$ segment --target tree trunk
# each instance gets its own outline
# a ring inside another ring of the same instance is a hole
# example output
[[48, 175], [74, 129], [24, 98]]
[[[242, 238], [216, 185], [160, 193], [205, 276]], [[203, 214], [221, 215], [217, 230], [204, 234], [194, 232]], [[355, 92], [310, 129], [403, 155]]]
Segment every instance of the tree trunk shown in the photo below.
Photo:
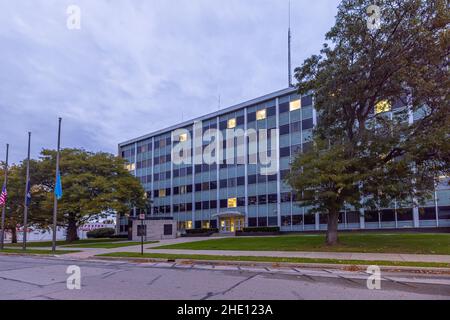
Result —
[[73, 242], [79, 239], [77, 233], [77, 227], [75, 219], [69, 217], [68, 224], [67, 228], [66, 241], [71, 242]]
[[16, 227], [12, 227], [14, 228], [11, 228], [11, 242], [15, 244], [18, 242], [17, 239], [17, 231]]
[[328, 217], [328, 224], [327, 228], [326, 241], [327, 245], [332, 246], [337, 245], [338, 243], [338, 224], [339, 212], [329, 212]]

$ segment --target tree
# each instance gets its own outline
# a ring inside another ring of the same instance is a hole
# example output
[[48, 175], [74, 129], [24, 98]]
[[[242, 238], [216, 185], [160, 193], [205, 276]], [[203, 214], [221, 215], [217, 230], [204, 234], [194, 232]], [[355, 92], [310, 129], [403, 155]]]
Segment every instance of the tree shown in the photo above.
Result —
[[[139, 181], [125, 169], [125, 164], [124, 160], [107, 153], [94, 153], [78, 149], [62, 149], [61, 154], [60, 170], [63, 189], [63, 197], [58, 202], [58, 223], [67, 228], [67, 241], [73, 241], [77, 239], [77, 229], [94, 216], [128, 212], [134, 207], [141, 208], [145, 207], [144, 191]], [[46, 212], [48, 217], [51, 217], [54, 196], [53, 192], [55, 180], [56, 151], [50, 150], [42, 150], [37, 177], [46, 192], [46, 198], [40, 209]]]
[[[5, 218], [5, 230], [10, 230], [12, 237], [12, 242], [17, 244], [17, 228], [23, 225], [24, 202], [25, 200], [26, 162], [23, 162], [18, 165], [13, 165], [8, 168], [8, 192], [7, 209]], [[48, 227], [51, 220], [48, 218], [47, 213], [40, 210], [40, 206], [45, 199], [45, 195], [40, 188], [37, 175], [35, 174], [37, 169], [38, 163], [36, 160], [30, 160], [30, 191], [32, 195], [32, 199], [29, 208], [28, 217], [29, 225], [44, 229]], [[3, 178], [4, 173], [3, 166], [0, 170], [0, 174]]]
[[[309, 152], [296, 156], [288, 181], [296, 192], [299, 202], [313, 207], [313, 210], [328, 214], [327, 244], [332, 245], [338, 243], [337, 228], [339, 211], [346, 206], [378, 208], [389, 205], [394, 199], [412, 202], [416, 206], [430, 196], [439, 175], [449, 175], [450, 144], [449, 81], [449, 62], [450, 40], [448, 28], [450, 20], [445, 0], [426, 1], [414, 0], [382, 0], [376, 2], [381, 10], [380, 29], [368, 29], [367, 8], [374, 3], [370, 0], [345, 0], [339, 6], [335, 24], [326, 36], [326, 41], [320, 53], [309, 58], [296, 71], [299, 94], [313, 93], [319, 121], [313, 137], [313, 146]], [[421, 118], [412, 123], [408, 120], [419, 113]]]

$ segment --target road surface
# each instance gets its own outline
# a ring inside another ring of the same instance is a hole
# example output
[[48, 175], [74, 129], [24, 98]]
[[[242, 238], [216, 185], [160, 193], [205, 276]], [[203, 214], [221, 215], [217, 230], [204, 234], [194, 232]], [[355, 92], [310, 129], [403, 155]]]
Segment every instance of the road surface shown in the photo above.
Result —
[[[367, 290], [367, 274], [332, 270], [304, 269], [281, 270], [259, 267], [247, 267], [217, 266], [163, 263], [136, 263], [117, 261], [69, 260], [63, 257], [40, 257], [8, 256], [0, 255], [0, 299], [86, 299], [90, 300], [107, 299], [166, 299], [199, 300], [218, 299], [241, 300], [265, 299], [273, 300], [332, 299], [439, 299], [450, 300], [450, 275], [382, 274], [381, 290]], [[67, 268], [71, 265], [78, 265], [81, 271], [81, 290], [67, 290]]]

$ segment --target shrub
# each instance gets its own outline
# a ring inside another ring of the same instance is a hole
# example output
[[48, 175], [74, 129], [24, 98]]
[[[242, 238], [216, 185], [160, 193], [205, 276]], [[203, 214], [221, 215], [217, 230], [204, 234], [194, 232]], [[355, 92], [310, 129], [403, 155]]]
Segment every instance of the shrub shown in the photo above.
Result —
[[102, 228], [98, 229], [87, 232], [87, 237], [90, 238], [108, 238], [112, 237], [115, 233], [115, 229], [111, 228]]
[[243, 232], [279, 232], [280, 230], [281, 229], [277, 226], [274, 226], [270, 227], [249, 227], [243, 228]]
[[212, 228], [208, 229], [188, 229], [186, 230], [186, 234], [200, 234], [213, 233], [217, 233], [218, 231], [218, 229], [216, 228]]

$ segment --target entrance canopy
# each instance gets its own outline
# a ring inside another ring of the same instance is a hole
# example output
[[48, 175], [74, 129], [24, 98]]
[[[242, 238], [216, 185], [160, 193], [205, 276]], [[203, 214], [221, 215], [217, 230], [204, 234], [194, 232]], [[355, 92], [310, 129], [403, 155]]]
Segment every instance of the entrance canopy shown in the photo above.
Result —
[[234, 218], [245, 217], [245, 214], [237, 211], [228, 211], [226, 212], [220, 212], [212, 215], [212, 217], [217, 218]]

